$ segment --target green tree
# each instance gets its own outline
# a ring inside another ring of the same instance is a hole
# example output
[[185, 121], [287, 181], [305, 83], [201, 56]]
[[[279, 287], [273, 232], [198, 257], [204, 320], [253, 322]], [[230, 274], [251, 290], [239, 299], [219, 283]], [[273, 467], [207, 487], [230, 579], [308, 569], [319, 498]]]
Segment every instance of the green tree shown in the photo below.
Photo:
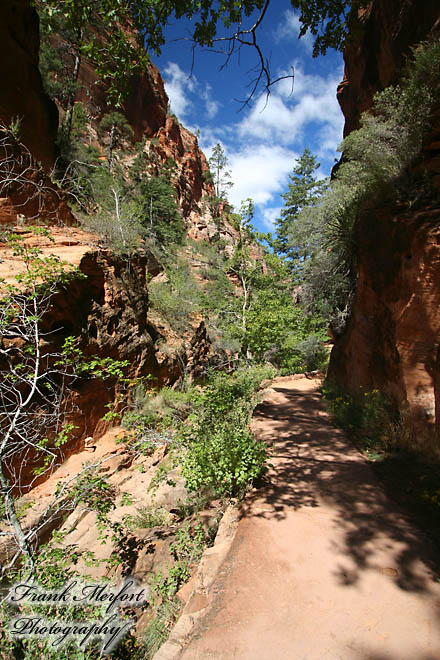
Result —
[[217, 143], [214, 148], [211, 156], [208, 161], [211, 179], [214, 185], [215, 191], [215, 196], [211, 203], [211, 209], [215, 217], [217, 217], [220, 210], [221, 204], [227, 201], [227, 192], [233, 185], [231, 178], [231, 173], [228, 169], [228, 159], [224, 150], [221, 144]]
[[133, 192], [136, 200], [138, 216], [147, 234], [156, 240], [158, 244], [167, 250], [182, 242], [185, 231], [185, 227], [178, 210], [175, 190], [168, 180], [162, 176], [150, 176], [145, 175]]
[[290, 261], [292, 266], [300, 259], [304, 260], [310, 256], [312, 251], [312, 245], [316, 237], [314, 231], [305, 236], [304, 232], [298, 231], [298, 216], [305, 209], [315, 206], [328, 186], [327, 180], [318, 180], [315, 173], [321, 165], [307, 147], [303, 153], [293, 170], [293, 174], [289, 175], [290, 181], [287, 191], [281, 196], [285, 201], [284, 207], [281, 211], [281, 217], [276, 220], [276, 238], [274, 245], [276, 252]]
[[121, 112], [113, 111], [104, 115], [99, 124], [99, 130], [101, 134], [108, 133], [108, 149], [107, 158], [109, 171], [111, 170], [113, 159], [113, 151], [115, 147], [117, 147], [124, 138], [129, 139], [133, 137], [133, 131], [126, 118]]

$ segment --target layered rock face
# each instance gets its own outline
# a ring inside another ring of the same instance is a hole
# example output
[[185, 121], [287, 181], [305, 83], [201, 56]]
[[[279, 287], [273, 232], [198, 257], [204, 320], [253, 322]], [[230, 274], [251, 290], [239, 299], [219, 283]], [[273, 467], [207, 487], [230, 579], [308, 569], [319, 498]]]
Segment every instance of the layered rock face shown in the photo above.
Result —
[[[205, 216], [202, 225], [212, 224], [212, 217], [202, 211], [200, 204], [203, 196], [214, 195], [214, 185], [203, 177], [209, 170], [205, 156], [199, 148], [196, 136], [183, 127], [173, 115], [168, 114], [168, 98], [164, 88], [164, 84], [158, 69], [151, 62], [145, 74], [134, 77], [130, 84], [130, 90], [124, 102], [123, 111], [133, 131], [134, 140], [138, 142], [145, 141], [145, 153], [149, 156], [151, 173], [158, 174], [167, 161], [174, 162], [176, 170], [173, 183], [176, 189], [179, 205], [190, 234], [197, 239], [200, 233], [196, 228], [201, 217]], [[95, 73], [88, 63], [83, 62], [79, 71], [77, 100], [83, 103], [88, 109], [96, 124], [108, 109], [106, 105], [104, 88], [97, 78]]]
[[[98, 357], [129, 361], [123, 372], [131, 379], [148, 376], [148, 385], [157, 388], [175, 383], [182, 375], [183, 367], [189, 379], [200, 377], [216, 358], [203, 321], [188, 329], [184, 342], [167, 327], [153, 319], [149, 307], [147, 277], [158, 275], [159, 267], [153, 256], [146, 251], [132, 256], [130, 260], [123, 259], [110, 251], [99, 249], [95, 244], [97, 238], [78, 229], [52, 228], [51, 240], [43, 236], [36, 237], [22, 229], [23, 241], [39, 249], [43, 255], [54, 255], [75, 265], [85, 277], [76, 277], [63, 286], [53, 299], [41, 325], [42, 341], [41, 346], [43, 354], [59, 353], [67, 336], [75, 336], [85, 358]], [[106, 406], [115, 400], [116, 384], [114, 379], [103, 380], [86, 376], [76, 380], [71, 389], [68, 402], [69, 418], [76, 427], [68, 444], [63, 447], [63, 455], [67, 457], [82, 448], [81, 438], [88, 436], [100, 437], [110, 425], [102, 419], [108, 410]], [[13, 277], [24, 270], [23, 262], [5, 245], [0, 243], [0, 277], [4, 275], [6, 283], [13, 282]], [[30, 458], [23, 464], [18, 455], [9, 470], [19, 470], [21, 483], [25, 483], [35, 466]], [[164, 350], [164, 346], [177, 346], [180, 340], [180, 351]]]
[[[148, 277], [156, 277], [162, 270], [147, 249], [127, 260], [103, 249], [97, 237], [76, 229], [52, 227], [54, 242], [38, 237], [38, 247], [46, 254], [55, 254], [64, 260], [74, 263], [87, 278], [74, 280], [55, 298], [52, 308], [45, 318], [42, 330], [48, 332], [47, 351], [59, 351], [65, 338], [70, 335], [78, 337], [83, 354], [129, 361], [128, 377], [151, 376], [153, 386], [172, 385], [185, 373], [190, 378], [199, 378], [217, 358], [201, 319], [195, 319], [181, 337], [148, 307]], [[133, 142], [143, 143], [148, 176], [160, 175], [169, 164], [173, 172], [171, 180], [176, 190], [179, 206], [189, 237], [197, 241], [224, 240], [231, 251], [239, 234], [226, 220], [213, 217], [209, 207], [209, 196], [214, 194], [214, 187], [205, 177], [208, 167], [204, 154], [200, 151], [196, 137], [179, 124], [176, 118], [168, 114], [168, 101], [159, 72], [152, 64], [143, 76], [134, 79], [123, 110], [133, 130], [133, 140], [115, 156], [127, 170], [136, 157]], [[32, 155], [50, 168], [55, 157], [55, 137], [57, 125], [57, 107], [44, 95], [38, 67], [38, 17], [28, 0], [12, 0], [0, 8], [0, 31], [4, 37], [0, 47], [0, 57], [6, 47], [10, 50], [1, 61], [6, 64], [0, 107], [0, 120], [7, 121], [16, 115], [24, 117], [21, 136]], [[115, 397], [115, 383], [83, 378], [76, 385], [73, 394], [73, 420], [77, 427], [71, 443], [63, 449], [67, 455], [78, 450], [81, 438], [90, 435], [101, 436], [107, 425], [100, 421]], [[84, 104], [89, 118], [86, 141], [100, 150], [102, 161], [106, 161], [106, 144], [97, 130], [100, 119], [110, 108], [106, 107], [104, 89], [89, 64], [83, 61], [78, 80], [78, 100]], [[14, 205], [14, 199], [0, 199], [0, 222], [15, 223], [19, 212], [31, 223], [34, 216], [50, 222], [53, 216], [33, 208]], [[0, 245], [0, 275], [11, 282], [18, 265], [7, 245]], [[54, 214], [61, 201], [70, 215], [60, 191], [55, 191]], [[57, 218], [70, 225], [75, 223], [74, 217], [67, 218], [58, 214]], [[30, 241], [23, 227], [17, 229]], [[197, 262], [191, 265], [197, 277]]]
[[344, 78], [338, 88], [338, 100], [345, 117], [344, 136], [348, 134], [359, 127], [360, 114], [371, 107], [374, 94], [395, 83], [399, 75], [401, 68], [411, 51], [411, 47], [426, 39], [431, 31], [440, 20], [438, 2], [434, 0], [373, 0], [362, 16], [362, 34], [349, 43], [344, 52], [345, 69]]
[[13, 120], [19, 118], [21, 139], [30, 150], [35, 158], [48, 167], [53, 164], [55, 157], [55, 144], [58, 122], [58, 113], [55, 105], [44, 92], [38, 65], [39, 43], [39, 22], [36, 10], [30, 7], [29, 0], [6, 0], [0, 4], [0, 77], [2, 87], [0, 97], [0, 121], [8, 125]]
[[[422, 154], [413, 170], [429, 172], [431, 179], [431, 191], [414, 210], [410, 205], [390, 205], [368, 211], [358, 219], [358, 279], [352, 313], [345, 333], [336, 343], [332, 352], [328, 375], [354, 394], [362, 387], [368, 389], [378, 388], [394, 402], [404, 417], [407, 427], [413, 431], [413, 441], [425, 449], [440, 452], [440, 209], [440, 110], [433, 112], [430, 133], [426, 138]], [[346, 118], [345, 134], [358, 127], [360, 113], [370, 107], [374, 93], [395, 82], [402, 64], [412, 45], [426, 38], [438, 26], [440, 13], [437, 1], [422, 2], [374, 0], [365, 16], [365, 32], [361, 40], [351, 44], [345, 53], [346, 75], [339, 89], [339, 99]]]

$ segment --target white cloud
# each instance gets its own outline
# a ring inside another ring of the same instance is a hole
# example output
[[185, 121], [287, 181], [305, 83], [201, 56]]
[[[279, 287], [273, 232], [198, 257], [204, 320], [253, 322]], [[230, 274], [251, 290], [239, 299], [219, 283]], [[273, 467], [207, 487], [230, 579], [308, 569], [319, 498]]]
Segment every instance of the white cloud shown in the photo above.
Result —
[[195, 80], [189, 77], [180, 67], [176, 62], [169, 62], [164, 72], [165, 78], [165, 89], [170, 101], [171, 111], [182, 118], [186, 113], [190, 111], [192, 104], [189, 95], [195, 88]]
[[281, 146], [262, 144], [249, 144], [235, 152], [227, 152], [234, 185], [230, 190], [228, 196], [231, 203], [238, 208], [241, 201], [248, 197], [252, 198], [256, 205], [264, 206], [272, 201], [275, 194], [283, 191], [286, 185], [288, 173], [292, 170], [297, 154], [291, 150]]
[[[322, 135], [325, 143], [324, 151], [328, 152], [340, 141], [342, 134], [343, 116], [336, 98], [336, 89], [342, 73], [338, 70], [329, 77], [305, 74], [298, 64], [295, 68], [294, 90], [292, 95], [289, 81], [281, 81], [266, 103], [266, 96], [260, 97], [248, 116], [238, 126], [240, 138], [249, 137], [265, 140], [277, 141], [285, 145], [291, 145], [307, 131], [312, 131], [314, 139]], [[330, 134], [334, 136], [330, 146], [329, 138]]]
[[275, 229], [275, 220], [280, 217], [281, 207], [269, 207], [271, 208], [266, 208], [262, 210], [262, 221], [264, 225], [268, 230], [273, 232]]
[[299, 34], [302, 26], [299, 19], [299, 15], [292, 10], [288, 10], [284, 13], [282, 22], [278, 26], [275, 32], [275, 37], [277, 41], [286, 40], [299, 40], [299, 42], [305, 49], [308, 53], [312, 53], [313, 49], [314, 39], [313, 35], [308, 31], [299, 39]]
[[211, 93], [212, 88], [209, 84], [205, 84], [205, 89], [201, 93], [201, 97], [205, 103], [206, 112], [209, 119], [213, 119], [219, 111], [220, 104], [212, 98]]
[[206, 113], [208, 119], [213, 119], [219, 110], [220, 104], [212, 98], [212, 88], [207, 82], [203, 89], [194, 75], [192, 76], [180, 68], [179, 64], [169, 61], [164, 71], [165, 81], [165, 89], [170, 101], [171, 111], [182, 118], [194, 109], [194, 101], [204, 101]]
[[287, 106], [281, 97], [276, 94], [272, 94], [266, 104], [266, 95], [260, 97], [248, 116], [240, 123], [238, 129], [241, 137], [250, 136], [263, 140], [267, 140], [276, 139], [283, 143], [291, 143], [296, 136], [296, 127], [292, 124], [291, 111]]

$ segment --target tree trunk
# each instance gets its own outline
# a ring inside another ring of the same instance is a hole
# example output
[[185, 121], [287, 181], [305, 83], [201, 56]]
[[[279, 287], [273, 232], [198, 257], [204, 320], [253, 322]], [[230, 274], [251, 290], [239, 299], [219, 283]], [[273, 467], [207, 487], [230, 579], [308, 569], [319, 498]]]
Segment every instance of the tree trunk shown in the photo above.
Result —
[[115, 134], [115, 124], [112, 124], [111, 128], [109, 141], [108, 158], [108, 169], [111, 170], [112, 164], [113, 153]]
[[[81, 54], [79, 49], [75, 50], [74, 62], [74, 66], [72, 74], [72, 88], [68, 96], [67, 109], [64, 124], [65, 135], [67, 142], [70, 142], [74, 106], [76, 98], [76, 86], [78, 79], [81, 62]], [[82, 29], [79, 35], [79, 43], [81, 43], [82, 35]]]

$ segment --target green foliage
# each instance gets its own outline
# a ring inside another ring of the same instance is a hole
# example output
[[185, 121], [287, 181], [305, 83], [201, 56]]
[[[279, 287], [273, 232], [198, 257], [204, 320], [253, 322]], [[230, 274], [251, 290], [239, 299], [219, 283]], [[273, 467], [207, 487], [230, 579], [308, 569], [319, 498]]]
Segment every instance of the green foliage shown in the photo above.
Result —
[[412, 191], [417, 194], [419, 182], [414, 187], [409, 174], [409, 167], [420, 152], [423, 136], [429, 124], [429, 112], [439, 97], [440, 61], [440, 47], [438, 41], [420, 44], [414, 51], [412, 60], [398, 86], [390, 87], [376, 95], [371, 112], [362, 114], [361, 128], [346, 137], [340, 148], [345, 154], [327, 193], [321, 197], [318, 205], [303, 210], [298, 216], [292, 236], [293, 243], [303, 245], [312, 257], [303, 267], [303, 298], [307, 310], [321, 315], [328, 320], [335, 334], [342, 331], [349, 313], [356, 276], [356, 222], [361, 212], [387, 198], [388, 202], [406, 199], [413, 205]]
[[40, 39], [39, 68], [42, 78], [45, 91], [50, 97], [55, 100], [65, 109], [68, 102], [68, 97], [76, 95], [77, 85], [72, 79], [73, 61], [71, 52], [67, 44], [54, 44], [50, 38], [51, 32], [51, 28], [45, 14], [40, 14]]
[[182, 438], [187, 448], [184, 458], [182, 471], [188, 488], [195, 491], [212, 491], [221, 495], [230, 495], [242, 493], [251, 482], [263, 474], [267, 457], [267, 451], [264, 445], [253, 436], [248, 427], [255, 402], [254, 394], [262, 380], [274, 373], [266, 368], [253, 368], [237, 372], [232, 376], [220, 373], [214, 375], [199, 398], [195, 403], [194, 412], [189, 419], [189, 426], [181, 431]]
[[71, 203], [83, 210], [88, 209], [100, 201], [95, 194], [93, 178], [95, 172], [103, 168], [100, 160], [101, 154], [97, 147], [89, 144], [87, 132], [87, 126], [90, 122], [90, 118], [82, 103], [76, 102], [72, 107], [71, 129], [68, 137], [61, 125], [58, 137], [58, 144], [60, 152], [60, 157], [57, 161], [54, 176], [57, 184], [68, 192]]
[[226, 421], [220, 421], [216, 429], [199, 429], [197, 441], [191, 445], [189, 453], [185, 460], [184, 467], [184, 474], [187, 486], [190, 490], [213, 489], [217, 494], [230, 495], [241, 493], [250, 483], [261, 475], [267, 458], [266, 449], [252, 434], [244, 425], [247, 421], [246, 416], [237, 411]]
[[[46, 28], [47, 37], [52, 33], [61, 34], [71, 51], [76, 57], [85, 58], [90, 62], [102, 80], [106, 81], [108, 102], [120, 105], [128, 88], [129, 76], [143, 72], [148, 61], [140, 31], [136, 34], [137, 40], [127, 36], [127, 26], [135, 23], [135, 29], [143, 27], [137, 20], [139, 14], [132, 13], [134, 2], [126, 3], [115, 0], [99, 0], [93, 3], [83, 0], [40, 0], [35, 3]], [[71, 76], [75, 83], [73, 70]]]
[[86, 215], [82, 214], [82, 221], [86, 228], [99, 234], [111, 247], [114, 251], [122, 256], [128, 257], [140, 247], [140, 241], [144, 231], [139, 214], [138, 205], [134, 198], [133, 190], [127, 184], [123, 177], [121, 172], [113, 172], [101, 166], [92, 170], [89, 174], [89, 180], [94, 202], [97, 207]]
[[97, 514], [97, 524], [101, 532], [106, 526], [108, 513], [115, 508], [115, 488], [111, 486], [105, 478], [98, 473], [96, 469], [85, 470], [74, 483], [71, 495], [75, 501], [84, 503]]
[[172, 628], [177, 619], [181, 609], [181, 602], [177, 597], [165, 599], [159, 606], [152, 621], [148, 626], [142, 636], [141, 643], [141, 649], [138, 655], [134, 655], [135, 659], [139, 659], [152, 658], [162, 645], [168, 638]]
[[[86, 227], [101, 235], [117, 253], [128, 257], [140, 247], [142, 238], [161, 261], [166, 261], [183, 241], [185, 234], [185, 227], [178, 210], [175, 188], [170, 182], [175, 166], [175, 162], [167, 161], [160, 176], [153, 176], [148, 173], [148, 159], [142, 143], [128, 173], [115, 163], [113, 156], [113, 149], [119, 146], [123, 136], [131, 136], [131, 129], [123, 116], [118, 113], [110, 113], [105, 115], [101, 123], [101, 133], [109, 131], [108, 168], [102, 166], [101, 162], [81, 161], [71, 167], [80, 174], [77, 187], [86, 199], [87, 214], [83, 214], [82, 219]], [[84, 169], [87, 174], [85, 183], [82, 178]]]
[[98, 129], [101, 135], [108, 134], [108, 153], [107, 157], [109, 170], [112, 168], [113, 158], [113, 152], [114, 148], [118, 147], [124, 139], [133, 139], [133, 131], [126, 118], [122, 113], [113, 111], [104, 115], [99, 124]]
[[179, 332], [189, 328], [190, 318], [200, 310], [199, 304], [200, 296], [198, 285], [191, 272], [188, 262], [182, 254], [174, 257], [173, 265], [168, 261], [166, 268], [167, 281], [153, 281], [149, 286], [150, 299], [152, 308], [157, 311], [160, 316], [168, 322], [173, 329]]
[[171, 551], [178, 562], [185, 562], [189, 565], [199, 561], [205, 548], [209, 542], [202, 522], [199, 521], [195, 526], [191, 528], [188, 522], [177, 530], [175, 539], [170, 546]]
[[[325, 325], [322, 319], [316, 316], [306, 315], [303, 308], [299, 303], [295, 303], [292, 297], [292, 291], [294, 284], [289, 267], [277, 255], [266, 253], [265, 257], [266, 271], [260, 271], [254, 281], [253, 292], [247, 319], [247, 340], [249, 349], [255, 358], [260, 361], [268, 357], [268, 352], [273, 356], [275, 364], [280, 367], [284, 367], [289, 352], [294, 344], [304, 340], [311, 334], [319, 334], [321, 339], [325, 339]], [[285, 343], [289, 337], [289, 348]]]
[[168, 511], [162, 507], [157, 508], [149, 507], [142, 507], [138, 509], [137, 514], [124, 516], [124, 525], [130, 529], [147, 529], [158, 526], [162, 526], [168, 524], [170, 519], [170, 515]]
[[111, 132], [113, 129], [117, 134], [117, 138], [121, 139], [124, 137], [133, 137], [133, 130], [129, 124], [126, 117], [120, 112], [114, 111], [105, 114], [99, 122], [99, 131], [105, 133]]
[[177, 208], [175, 189], [170, 184], [165, 177], [159, 176], [157, 177], [143, 177], [136, 190], [136, 198], [138, 206], [138, 213], [142, 224], [146, 231], [146, 235], [152, 236], [161, 245], [178, 244], [182, 242], [185, 230], [184, 225]]
[[[135, 411], [144, 421], [145, 425], [156, 426], [160, 425], [161, 428], [177, 427], [189, 415], [192, 405], [193, 391], [186, 392], [181, 390], [164, 387], [157, 393], [153, 391], [139, 401]], [[132, 419], [132, 413], [128, 413], [124, 420], [125, 425], [128, 419]]]
[[333, 416], [336, 424], [353, 435], [367, 454], [382, 452], [394, 444], [397, 425], [397, 418], [392, 406], [378, 389], [368, 391], [362, 388], [355, 394], [349, 394], [345, 392], [336, 384], [330, 381], [326, 381], [321, 389], [328, 409]]
[[362, 27], [358, 11], [368, 6], [368, 0], [291, 0], [291, 5], [300, 11], [299, 19], [302, 25], [299, 36], [304, 36], [308, 29], [315, 38], [313, 56], [324, 55], [328, 48], [343, 50], [345, 43], [358, 34]]
[[329, 356], [328, 350], [323, 344], [322, 338], [315, 335], [310, 335], [301, 341], [298, 341], [298, 337], [294, 334], [287, 336], [281, 345], [275, 357], [275, 359], [279, 362], [281, 375], [288, 375], [294, 373], [302, 373], [312, 371], [325, 369]]
[[316, 239], [313, 232], [308, 232], [306, 227], [302, 226], [299, 233], [297, 220], [301, 211], [317, 205], [319, 199], [328, 186], [327, 180], [317, 180], [315, 172], [320, 166], [316, 158], [306, 147], [293, 170], [293, 174], [289, 175], [290, 181], [287, 192], [280, 196], [285, 200], [284, 207], [281, 211], [281, 217], [275, 221], [276, 229], [276, 239], [273, 243], [277, 253], [286, 257], [292, 267], [299, 267], [301, 261], [311, 257]]

